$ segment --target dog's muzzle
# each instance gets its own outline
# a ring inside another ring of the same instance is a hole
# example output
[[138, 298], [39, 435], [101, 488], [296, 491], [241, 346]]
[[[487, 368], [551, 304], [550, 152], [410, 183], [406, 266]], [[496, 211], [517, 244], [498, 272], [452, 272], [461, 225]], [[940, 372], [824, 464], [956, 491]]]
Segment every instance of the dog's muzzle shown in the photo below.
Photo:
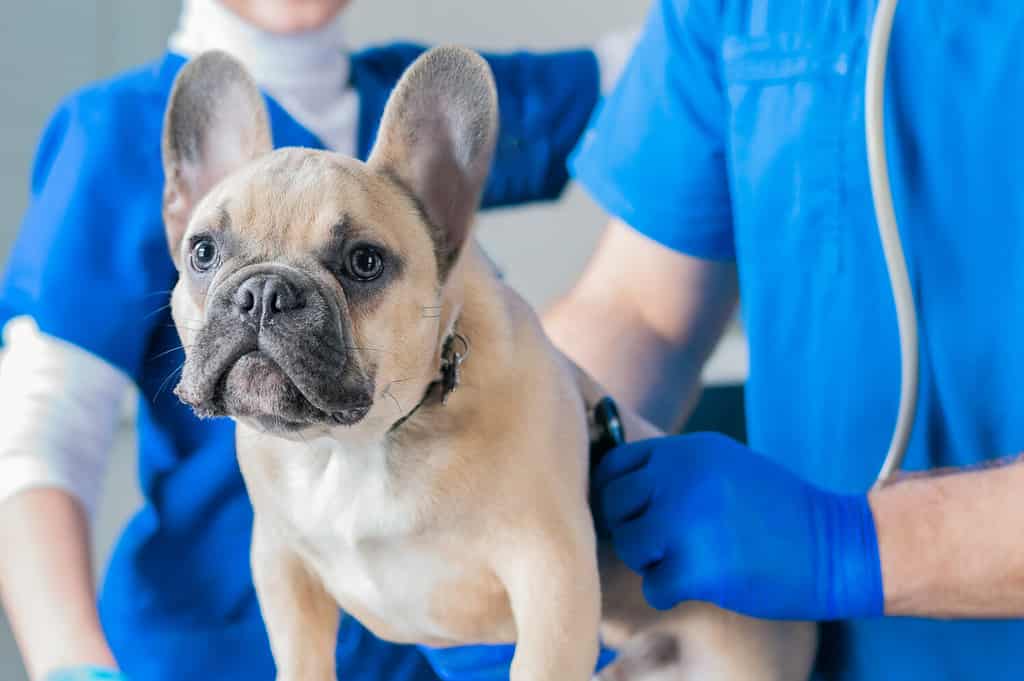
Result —
[[244, 268], [226, 278], [209, 296], [206, 322], [193, 338], [176, 394], [201, 416], [228, 416], [254, 419], [272, 430], [292, 430], [315, 424], [351, 425], [364, 418], [372, 405], [373, 382], [359, 366], [359, 358], [350, 349], [342, 302], [332, 301], [311, 277], [292, 267], [264, 265]]

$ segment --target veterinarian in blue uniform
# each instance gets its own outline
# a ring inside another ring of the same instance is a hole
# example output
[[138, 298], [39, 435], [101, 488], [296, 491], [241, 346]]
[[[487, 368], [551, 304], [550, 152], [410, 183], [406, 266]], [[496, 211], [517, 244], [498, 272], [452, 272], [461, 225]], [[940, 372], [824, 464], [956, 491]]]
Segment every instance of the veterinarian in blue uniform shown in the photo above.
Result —
[[[92, 420], [116, 422], [117, 401], [88, 383], [122, 380], [137, 387], [139, 478], [145, 502], [116, 544], [99, 601], [102, 631], [118, 665], [131, 681], [274, 679], [274, 667], [252, 585], [248, 560], [251, 512], [235, 459], [233, 424], [228, 420], [198, 421], [169, 390], [184, 356], [165, 304], [175, 279], [161, 220], [161, 125], [169, 90], [188, 54], [214, 47], [235, 53], [267, 89], [269, 108], [275, 146], [332, 147], [366, 158], [390, 88], [423, 48], [413, 45], [392, 45], [347, 55], [333, 45], [309, 67], [283, 76], [273, 68], [305, 60], [337, 22], [299, 39], [265, 33], [213, 0], [189, 0], [171, 51], [150, 64], [76, 92], [61, 103], [42, 134], [31, 178], [31, 202], [0, 284], [0, 327], [8, 326], [8, 350], [0, 381], [18, 410], [0, 431], [0, 517], [9, 523], [2, 535], [13, 536], [17, 503], [28, 503], [28, 488], [53, 487], [75, 492], [85, 475], [83, 449], [94, 440]], [[523, 53], [488, 57], [496, 78], [501, 109], [501, 130], [492, 174], [482, 202], [487, 207], [556, 198], [567, 182], [566, 158], [586, 124], [608, 72], [592, 50], [535, 55]], [[122, 678], [72, 658], [79, 629], [65, 639], [62, 612], [78, 614], [81, 608], [58, 601], [59, 588], [42, 577], [28, 589], [10, 583], [5, 598], [32, 672], [40, 679], [53, 659], [69, 668], [53, 679]], [[393, 681], [435, 678], [418, 650], [381, 643], [347, 617], [339, 637], [337, 675], [346, 681], [386, 679]], [[0, 580], [32, 561], [32, 550], [15, 557], [8, 550]], [[315, 76], [335, 66], [342, 59], [344, 81], [318, 83]], [[39, 643], [38, 622], [46, 622], [57, 640]], [[55, 539], [36, 534], [32, 545], [53, 551]], [[85, 368], [109, 378], [83, 382]], [[299, 112], [319, 127], [317, 133], [297, 121]], [[64, 428], [64, 411], [81, 416]], [[85, 409], [74, 401], [91, 394]], [[27, 653], [49, 647], [51, 656]], [[57, 439], [78, 437], [64, 447]]]
[[656, 0], [633, 58], [573, 156], [574, 175], [615, 219], [581, 283], [547, 320], [555, 339], [602, 380], [667, 428], [676, 420], [737, 299], [749, 339], [750, 365], [746, 394], [750, 448], [715, 435], [681, 436], [626, 446], [612, 452], [595, 475], [599, 511], [621, 557], [644, 576], [645, 595], [658, 608], [695, 598], [760, 617], [825, 620], [816, 674], [832, 681], [1010, 679], [1024, 679], [1024, 550], [1024, 464], [1017, 462], [1024, 447], [1024, 190], [1024, 3], [899, 3], [889, 56], [885, 119], [893, 188], [921, 329], [921, 385], [918, 417], [905, 467], [923, 473], [866, 496], [883, 460], [898, 408], [900, 362], [895, 314], [872, 208], [864, 139], [864, 89], [867, 47], [876, 3], [865, 0]]

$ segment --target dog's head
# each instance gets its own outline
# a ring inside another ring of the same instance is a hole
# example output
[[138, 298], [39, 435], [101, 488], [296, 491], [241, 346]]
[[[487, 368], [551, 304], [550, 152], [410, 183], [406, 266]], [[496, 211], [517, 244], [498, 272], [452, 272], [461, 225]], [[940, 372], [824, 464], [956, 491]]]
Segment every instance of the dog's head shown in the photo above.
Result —
[[189, 62], [177, 77], [166, 113], [163, 142], [165, 178], [164, 215], [170, 248], [180, 276], [172, 297], [173, 315], [187, 356], [176, 393], [201, 416], [231, 416], [281, 434], [303, 429], [351, 425], [374, 417], [395, 422], [401, 405], [412, 406], [434, 378], [447, 320], [441, 312], [490, 167], [497, 127], [497, 100], [491, 72], [482, 58], [467, 50], [448, 47], [428, 51], [408, 69], [389, 99], [371, 158], [365, 163], [331, 153], [297, 148], [273, 150], [263, 98], [241, 65], [223, 53], [207, 53]]

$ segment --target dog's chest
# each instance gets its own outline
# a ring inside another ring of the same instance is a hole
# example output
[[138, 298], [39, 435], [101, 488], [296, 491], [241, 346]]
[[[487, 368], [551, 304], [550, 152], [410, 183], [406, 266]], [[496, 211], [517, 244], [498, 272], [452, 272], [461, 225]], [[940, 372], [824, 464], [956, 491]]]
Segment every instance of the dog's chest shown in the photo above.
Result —
[[284, 512], [289, 522], [301, 538], [325, 551], [332, 550], [335, 545], [354, 546], [377, 539], [402, 536], [414, 530], [419, 502], [416, 496], [399, 484], [387, 462], [387, 454], [380, 445], [346, 446], [337, 443], [319, 444], [315, 452], [319, 460], [313, 466], [284, 466], [277, 483]]
[[[490, 637], [494, 621], [505, 619], [504, 591], [475, 560], [473, 552], [450, 535], [429, 526], [431, 495], [414, 481], [402, 482], [388, 465], [384, 452], [364, 448], [357, 452], [334, 451], [324, 469], [315, 475], [307, 471], [292, 472], [285, 480], [285, 508], [289, 523], [294, 529], [298, 549], [342, 607], [379, 635], [395, 641], [433, 642], [440, 644]], [[461, 613], [452, 601], [488, 604], [485, 613]]]

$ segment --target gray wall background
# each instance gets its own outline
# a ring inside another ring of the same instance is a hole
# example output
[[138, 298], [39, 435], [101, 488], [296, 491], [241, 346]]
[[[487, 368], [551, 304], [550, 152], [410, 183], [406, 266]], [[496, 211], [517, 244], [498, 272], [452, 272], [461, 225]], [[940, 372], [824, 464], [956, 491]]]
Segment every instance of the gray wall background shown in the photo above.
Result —
[[[177, 18], [180, 2], [160, 0], [35, 0], [6, 3], [4, 21], [0, 23], [0, 226], [0, 258], [6, 257], [27, 201], [28, 173], [39, 132], [58, 101], [73, 88], [159, 56]], [[453, 42], [486, 49], [544, 49], [588, 44], [607, 31], [637, 24], [644, 16], [648, 0], [514, 0], [356, 0], [347, 14], [348, 35], [354, 47], [401, 38], [429, 43]], [[603, 224], [602, 212], [575, 186], [557, 203], [492, 212], [481, 218], [478, 234], [495, 259], [504, 267], [511, 282], [534, 304], [542, 307], [570, 285], [586, 261]], [[126, 423], [113, 456], [105, 497], [95, 525], [95, 558], [99, 572], [113, 541], [138, 501], [130, 414], [126, 414]], [[732, 335], [712, 362], [711, 377], [742, 374], [746, 367], [741, 338]], [[24, 681], [24, 675], [4, 618], [0, 615], [0, 681]]]

